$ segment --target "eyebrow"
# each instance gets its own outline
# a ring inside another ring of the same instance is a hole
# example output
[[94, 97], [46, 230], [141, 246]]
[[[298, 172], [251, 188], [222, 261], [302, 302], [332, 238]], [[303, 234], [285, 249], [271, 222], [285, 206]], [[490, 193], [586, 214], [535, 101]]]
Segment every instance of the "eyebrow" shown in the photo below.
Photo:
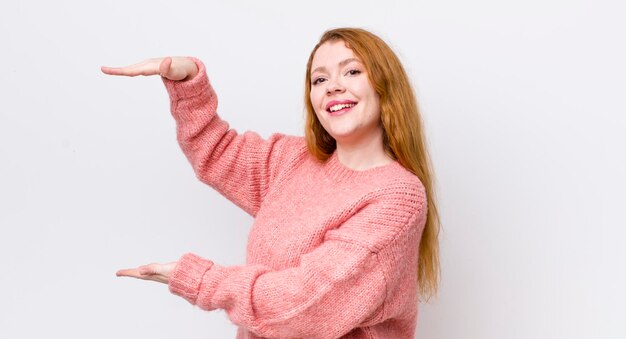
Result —
[[[359, 60], [355, 58], [348, 58], [338, 63], [339, 66], [342, 67], [352, 62], [359, 62]], [[320, 66], [311, 71], [311, 75], [312, 74], [318, 71], [326, 71], [326, 69], [324, 66]]]

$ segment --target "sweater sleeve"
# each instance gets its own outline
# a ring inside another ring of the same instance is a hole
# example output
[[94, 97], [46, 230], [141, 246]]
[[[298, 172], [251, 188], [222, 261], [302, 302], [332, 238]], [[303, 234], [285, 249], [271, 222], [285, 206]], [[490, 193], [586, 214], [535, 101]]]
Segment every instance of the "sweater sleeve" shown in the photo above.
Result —
[[388, 286], [389, 282], [399, 281], [398, 275], [412, 275], [416, 273], [398, 265], [388, 265], [375, 248], [407, 244], [406, 248], [397, 248], [393, 251], [399, 257], [415, 251], [416, 244], [395, 240], [406, 236], [407, 232], [422, 232], [418, 220], [422, 220], [423, 210], [398, 212], [397, 207], [386, 204], [372, 204], [365, 207], [338, 228], [327, 234], [323, 243], [312, 251], [302, 256], [298, 266], [281, 270], [273, 270], [269, 267], [258, 265], [224, 267], [192, 254], [186, 254], [179, 261], [171, 276], [169, 286], [171, 292], [206, 310], [225, 309], [232, 321], [262, 337], [299, 338], [334, 338], [343, 336], [354, 328], [368, 326], [384, 321], [386, 301], [390, 290], [396, 290], [398, 286]]
[[173, 81], [162, 78], [170, 97], [171, 111], [177, 126], [177, 139], [184, 153], [191, 164], [198, 179], [214, 188], [223, 195], [250, 214], [255, 215], [270, 184], [277, 175], [278, 164], [287, 162], [289, 157], [293, 158], [303, 150], [303, 144], [297, 142], [299, 138], [276, 134], [265, 140], [253, 132], [239, 134], [217, 115], [217, 96], [209, 81], [204, 64], [196, 58], [192, 58], [200, 70], [194, 78], [184, 81]]

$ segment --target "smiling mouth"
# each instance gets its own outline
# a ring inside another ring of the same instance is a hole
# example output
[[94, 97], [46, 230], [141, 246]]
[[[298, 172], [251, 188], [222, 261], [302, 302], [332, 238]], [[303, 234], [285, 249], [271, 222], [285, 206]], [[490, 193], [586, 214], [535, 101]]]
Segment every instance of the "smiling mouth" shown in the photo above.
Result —
[[357, 103], [345, 103], [341, 104], [337, 104], [330, 106], [327, 110], [329, 113], [333, 114], [349, 110], [351, 108], [357, 105]]

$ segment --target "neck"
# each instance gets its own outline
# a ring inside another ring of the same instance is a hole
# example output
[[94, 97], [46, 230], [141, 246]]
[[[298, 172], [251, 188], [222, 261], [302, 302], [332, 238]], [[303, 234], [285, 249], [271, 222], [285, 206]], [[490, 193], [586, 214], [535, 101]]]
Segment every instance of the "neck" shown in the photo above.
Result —
[[356, 142], [341, 141], [337, 140], [337, 148], [336, 150], [339, 161], [345, 166], [354, 170], [365, 170], [376, 167], [385, 165], [393, 162], [393, 159], [388, 156], [384, 150], [383, 144], [382, 131], [375, 136]]

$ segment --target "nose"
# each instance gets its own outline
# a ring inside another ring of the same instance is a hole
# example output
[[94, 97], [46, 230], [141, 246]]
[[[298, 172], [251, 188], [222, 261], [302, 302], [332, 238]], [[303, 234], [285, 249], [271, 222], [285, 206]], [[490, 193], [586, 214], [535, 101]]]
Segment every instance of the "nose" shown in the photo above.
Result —
[[330, 79], [329, 78], [328, 83], [326, 90], [328, 95], [331, 95], [335, 93], [342, 93], [346, 90], [345, 89], [339, 81]]

